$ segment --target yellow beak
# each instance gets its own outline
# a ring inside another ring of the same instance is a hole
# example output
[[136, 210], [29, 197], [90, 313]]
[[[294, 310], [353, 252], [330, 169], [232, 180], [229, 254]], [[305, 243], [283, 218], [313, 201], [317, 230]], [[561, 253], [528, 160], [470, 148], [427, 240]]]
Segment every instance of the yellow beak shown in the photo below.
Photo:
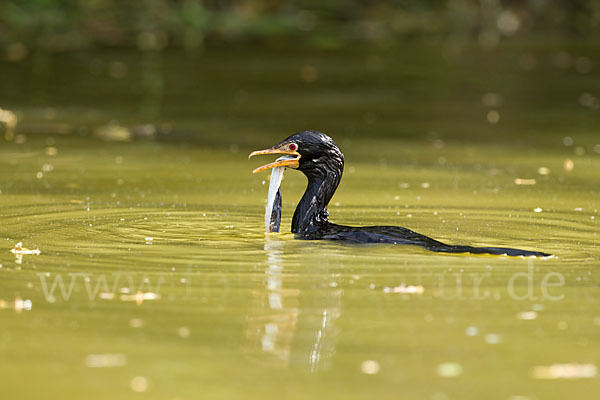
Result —
[[248, 158], [258, 155], [279, 154], [294, 156], [294, 158], [290, 158], [286, 157], [281, 159], [279, 159], [274, 162], [264, 165], [253, 170], [253, 173], [257, 173], [262, 171], [276, 167], [283, 167], [298, 168], [301, 155], [296, 151], [278, 148], [273, 147], [269, 149], [255, 151], [250, 154]]

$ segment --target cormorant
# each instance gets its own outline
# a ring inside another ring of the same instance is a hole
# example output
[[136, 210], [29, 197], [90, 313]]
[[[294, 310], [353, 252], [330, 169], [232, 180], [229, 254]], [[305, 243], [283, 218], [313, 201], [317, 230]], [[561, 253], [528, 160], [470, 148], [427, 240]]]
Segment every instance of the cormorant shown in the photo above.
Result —
[[[341, 241], [349, 243], [382, 243], [416, 245], [435, 252], [485, 254], [516, 256], [536, 256], [545, 257], [550, 255], [542, 252], [498, 247], [477, 247], [461, 245], [449, 245], [402, 227], [392, 226], [376, 226], [354, 227], [335, 224], [329, 221], [327, 207], [341, 180], [344, 164], [344, 157], [339, 148], [331, 138], [322, 132], [312, 130], [297, 133], [285, 139], [271, 148], [252, 152], [249, 156], [272, 154], [281, 154], [286, 155], [274, 162], [255, 169], [254, 173], [277, 167], [286, 167], [296, 169], [304, 173], [308, 180], [307, 188], [294, 213], [291, 229], [298, 239], [316, 240], [320, 239]], [[279, 205], [281, 200], [278, 192]]]

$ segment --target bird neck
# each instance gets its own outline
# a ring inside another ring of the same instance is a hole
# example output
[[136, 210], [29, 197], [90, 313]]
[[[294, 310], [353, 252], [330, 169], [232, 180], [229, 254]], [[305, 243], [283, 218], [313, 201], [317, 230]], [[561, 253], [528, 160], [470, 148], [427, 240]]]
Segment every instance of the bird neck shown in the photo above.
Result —
[[318, 234], [328, 222], [328, 215], [327, 206], [334, 194], [340, 182], [343, 170], [343, 164], [334, 169], [324, 169], [316, 172], [306, 173], [308, 180], [307, 188], [294, 213], [292, 221], [292, 232], [297, 233], [307, 238], [315, 238]]

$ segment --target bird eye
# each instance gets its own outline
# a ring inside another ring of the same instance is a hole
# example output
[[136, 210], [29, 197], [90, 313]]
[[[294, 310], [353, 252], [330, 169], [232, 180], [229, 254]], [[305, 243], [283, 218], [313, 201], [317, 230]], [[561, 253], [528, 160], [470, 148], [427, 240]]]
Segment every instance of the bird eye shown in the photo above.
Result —
[[298, 146], [296, 145], [298, 144], [293, 143], [289, 144], [288, 149], [289, 147], [289, 150], [293, 151], [297, 150]]

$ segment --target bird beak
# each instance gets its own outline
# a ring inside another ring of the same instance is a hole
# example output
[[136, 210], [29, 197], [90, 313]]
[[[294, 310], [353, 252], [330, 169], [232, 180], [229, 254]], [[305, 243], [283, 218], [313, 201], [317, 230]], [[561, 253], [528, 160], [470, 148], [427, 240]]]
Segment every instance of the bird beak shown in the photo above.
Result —
[[255, 151], [251, 153], [248, 158], [258, 155], [281, 154], [285, 156], [279, 158], [274, 162], [264, 165], [253, 170], [253, 173], [257, 173], [265, 170], [277, 167], [287, 167], [296, 169], [299, 165], [299, 160], [301, 156], [299, 152], [281, 148], [274, 147], [269, 149]]

